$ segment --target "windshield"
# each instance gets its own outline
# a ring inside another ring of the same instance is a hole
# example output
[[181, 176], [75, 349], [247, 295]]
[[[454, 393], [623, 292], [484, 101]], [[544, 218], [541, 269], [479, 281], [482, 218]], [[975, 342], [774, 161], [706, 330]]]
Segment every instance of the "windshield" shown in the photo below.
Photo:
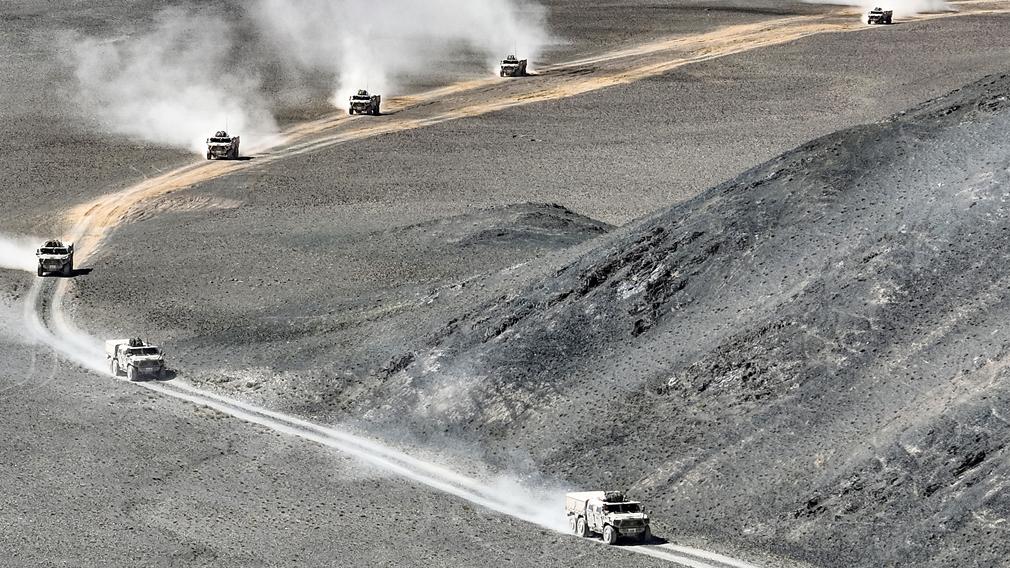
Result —
[[603, 506], [606, 513], [641, 513], [639, 503], [622, 503], [620, 504], [610, 504]]
[[127, 354], [131, 356], [135, 356], [158, 355], [160, 350], [156, 347], [142, 347], [140, 348], [131, 348], [127, 350]]
[[229, 143], [231, 138], [212, 137], [209, 142], [216, 143]]
[[65, 248], [42, 248], [40, 253], [44, 254], [57, 255], [68, 254], [68, 250]]

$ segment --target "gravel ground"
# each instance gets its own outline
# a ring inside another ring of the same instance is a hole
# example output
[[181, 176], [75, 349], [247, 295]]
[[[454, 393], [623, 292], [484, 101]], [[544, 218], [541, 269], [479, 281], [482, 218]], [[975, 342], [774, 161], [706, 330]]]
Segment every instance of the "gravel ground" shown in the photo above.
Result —
[[0, 330], [0, 411], [3, 415], [3, 458], [0, 462], [0, 531], [4, 536], [4, 564], [15, 566], [386, 566], [584, 566], [586, 562], [644, 567], [666, 565], [662, 561], [602, 547], [588, 547], [571, 537], [538, 528], [375, 470], [339, 453], [236, 420], [225, 415], [87, 372], [54, 356], [47, 348], [26, 343], [17, 325], [19, 306], [14, 305], [31, 277], [2, 272], [0, 276], [2, 326]]
[[411, 364], [368, 376], [359, 405], [333, 411], [364, 416], [373, 427], [405, 427], [436, 444], [445, 439], [474, 441], [487, 449], [485, 462], [510, 464], [518, 447], [531, 464], [590, 486], [629, 486], [652, 502], [680, 539], [696, 535], [750, 545], [825, 566], [1002, 566], [1007, 550], [998, 527], [1006, 517], [1008, 423], [1003, 412], [1007, 398], [1007, 240], [1008, 126], [1010, 122], [1010, 74], [971, 85], [884, 122], [841, 131], [799, 147], [693, 199], [597, 239], [595, 249], [525, 289], [457, 316], [427, 349], [408, 354]]
[[[396, 385], [375, 383], [426, 360], [402, 357], [460, 332], [454, 317], [497, 317], [501, 310], [578, 254], [629, 235], [587, 217], [618, 225], [681, 201], [813, 137], [883, 117], [1005, 66], [1008, 17], [966, 17], [813, 38], [689, 67], [632, 85], [335, 147], [197, 186], [116, 231], [67, 300], [79, 325], [100, 334], [143, 333], [163, 342], [187, 379], [317, 415], [388, 420], [384, 412], [368, 414], [370, 398]], [[269, 565], [309, 564], [557, 565], [630, 563], [619, 552], [574, 546], [569, 540], [362, 469], [337, 455], [76, 370], [8, 337], [0, 346], [0, 376], [8, 439], [4, 492], [12, 503], [0, 516], [19, 564], [121, 564], [158, 557], [162, 564]], [[851, 405], [848, 416], [868, 416], [847, 427], [845, 415], [806, 438], [796, 435], [814, 420], [780, 402], [783, 419], [754, 418], [754, 399], [723, 414], [700, 405], [703, 421], [649, 400], [664, 393], [598, 385], [625, 372], [687, 364], [686, 354], [651, 342], [624, 358], [599, 350], [592, 366], [581, 367], [588, 395], [620, 403], [576, 445], [558, 444], [558, 424], [570, 429], [569, 410], [553, 391], [512, 404], [548, 408], [542, 419], [459, 427], [479, 434], [473, 444], [506, 465], [533, 467], [585, 484], [629, 485], [650, 498], [679, 539], [715, 539], [774, 550], [824, 563], [901, 564], [902, 555], [944, 566], [944, 554], [885, 546], [860, 558], [858, 546], [879, 534], [847, 527], [894, 510], [854, 503], [852, 478], [861, 489], [887, 479], [873, 463], [901, 463], [891, 436], [875, 452], [846, 461], [842, 450], [879, 426], [879, 417], [902, 408], [892, 388], [879, 406], [861, 407], [852, 399], [825, 397], [820, 405]], [[40, 46], [47, 30], [69, 27], [102, 34], [148, 17], [156, 3], [141, 3], [124, 12], [119, 2], [93, 3], [83, 15], [76, 3], [11, 2], [2, 10], [14, 33], [2, 35], [2, 94], [15, 110], [0, 125], [7, 174], [0, 183], [4, 231], [42, 234], [58, 230], [60, 214], [72, 205], [189, 159], [187, 155], [102, 135], [77, 119], [72, 103], [47, 96], [64, 71]], [[555, 50], [555, 57], [818, 7], [767, 4], [727, 11], [728, 4], [653, 4], [565, 2], [554, 5], [553, 27], [572, 42]], [[980, 562], [999, 557], [1000, 546], [965, 519], [964, 497], [944, 479], [940, 494], [954, 500], [952, 529], [878, 532], [913, 543], [949, 542], [979, 554]], [[518, 352], [498, 368], [527, 372], [533, 360], [540, 383], [550, 378], [551, 361], [577, 360], [589, 343]], [[939, 479], [966, 463], [969, 471], [999, 451], [977, 440], [957, 444], [948, 470], [904, 465], [916, 487], [931, 470]], [[939, 522], [943, 513], [909, 495], [895, 497], [901, 513]], [[837, 432], [840, 450], [824, 454], [830, 469], [813, 478], [808, 464]], [[449, 539], [415, 522], [435, 509], [454, 531]], [[955, 420], [926, 452], [940, 465], [945, 442], [962, 436]], [[746, 446], [703, 442], [728, 430], [727, 441], [756, 436], [756, 458], [745, 460]], [[989, 432], [982, 406], [958, 408], [977, 431]], [[979, 498], [981, 519], [999, 526], [1001, 503]], [[527, 333], [552, 347], [562, 338], [533, 325]], [[423, 426], [401, 434], [431, 441], [445, 435]], [[797, 448], [784, 467], [768, 456], [779, 446]], [[507, 392], [472, 402], [500, 412]], [[671, 453], [679, 448], [706, 465], [691, 470]], [[26, 279], [4, 273], [6, 289], [16, 297]], [[621, 465], [599, 472], [593, 447]], [[290, 117], [309, 118], [317, 109], [311, 104], [286, 111]], [[682, 419], [693, 425], [683, 436], [664, 426]], [[24, 389], [24, 376], [51, 378]], [[866, 398], [881, 396], [864, 380]], [[843, 517], [857, 504], [865, 516]], [[391, 426], [417, 425], [417, 415]], [[394, 392], [396, 405], [414, 400]]]

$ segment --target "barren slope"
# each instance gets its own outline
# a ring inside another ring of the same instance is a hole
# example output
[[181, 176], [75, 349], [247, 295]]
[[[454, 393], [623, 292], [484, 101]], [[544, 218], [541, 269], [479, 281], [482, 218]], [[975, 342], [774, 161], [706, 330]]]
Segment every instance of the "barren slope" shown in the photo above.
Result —
[[534, 463], [586, 485], [628, 485], [647, 496], [677, 532], [741, 540], [827, 565], [946, 565], [969, 556], [982, 565], [996, 565], [1006, 554], [998, 527], [1007, 512], [1005, 448], [1010, 432], [1005, 416], [1008, 297], [1006, 272], [1008, 216], [1010, 76], [984, 80], [881, 123], [845, 130], [807, 144], [680, 205], [597, 240], [599, 247], [540, 282], [447, 322], [445, 334], [403, 370], [373, 375], [372, 393], [352, 413], [397, 427], [414, 416], [413, 432], [469, 439], [488, 448], [489, 457], [507, 463], [521, 447]]

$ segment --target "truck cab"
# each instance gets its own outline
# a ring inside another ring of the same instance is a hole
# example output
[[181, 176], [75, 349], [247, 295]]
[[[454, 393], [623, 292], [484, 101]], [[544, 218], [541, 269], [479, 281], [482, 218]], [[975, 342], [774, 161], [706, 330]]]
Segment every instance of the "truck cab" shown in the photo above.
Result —
[[73, 266], [74, 244], [65, 244], [58, 240], [51, 240], [45, 242], [36, 252], [38, 262], [37, 275], [41, 277], [47, 274], [57, 273], [64, 276], [71, 276], [74, 270]]
[[606, 544], [616, 544], [619, 538], [632, 538], [642, 543], [652, 540], [649, 516], [643, 510], [640, 502], [627, 500], [621, 491], [591, 491], [570, 493], [566, 494], [566, 514], [571, 528], [575, 534], [584, 537], [600, 535]]
[[527, 60], [518, 60], [514, 54], [509, 54], [506, 58], [501, 61], [500, 68], [500, 77], [519, 77], [527, 75]]
[[361, 114], [380, 115], [381, 95], [371, 95], [366, 89], [361, 89], [349, 97], [349, 107], [348, 111], [351, 116], [356, 113]]
[[229, 136], [226, 131], [218, 131], [211, 137], [207, 138], [206, 142], [207, 146], [207, 152], [206, 156], [208, 160], [215, 159], [239, 159], [239, 152], [240, 136]]
[[136, 381], [145, 376], [157, 378], [164, 378], [166, 370], [163, 352], [158, 346], [149, 344], [139, 338], [119, 339], [106, 341], [106, 351], [111, 373], [117, 378], [124, 373], [130, 381]]
[[867, 13], [867, 23], [871, 25], [880, 24], [887, 25], [892, 23], [893, 11], [891, 10], [885, 10], [879, 7], [875, 7]]

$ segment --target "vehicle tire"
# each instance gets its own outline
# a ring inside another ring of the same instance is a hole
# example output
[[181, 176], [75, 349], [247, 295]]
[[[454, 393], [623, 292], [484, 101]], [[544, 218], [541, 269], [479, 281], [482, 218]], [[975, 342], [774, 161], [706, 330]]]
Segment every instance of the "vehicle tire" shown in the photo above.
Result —
[[579, 536], [585, 538], [589, 536], [589, 533], [585, 518], [580, 516], [576, 522], [576, 529], [575, 533]]
[[617, 540], [617, 533], [612, 526], [608, 525], [604, 527], [603, 536], [603, 540], [605, 544], [612, 545], [616, 544]]
[[211, 160], [212, 158], [212, 154], [208, 151], [206, 155], [206, 159], [208, 160]]
[[647, 544], [651, 542], [652, 538], [651, 531], [650, 527], [646, 527], [643, 533], [641, 534], [639, 539], [641, 544]]
[[348, 112], [348, 114], [353, 116], [354, 112], [354, 110], [353, 109], [349, 109]]
[[116, 377], [120, 376], [120, 368], [117, 359], [113, 359], [111, 363], [111, 371], [113, 376]]
[[42, 267], [40, 265], [37, 270], [37, 274], [40, 278], [41, 277], [44, 275], [44, 271]]
[[136, 368], [133, 366], [129, 366], [127, 369], [127, 377], [129, 381], [138, 381], [138, 374]]

